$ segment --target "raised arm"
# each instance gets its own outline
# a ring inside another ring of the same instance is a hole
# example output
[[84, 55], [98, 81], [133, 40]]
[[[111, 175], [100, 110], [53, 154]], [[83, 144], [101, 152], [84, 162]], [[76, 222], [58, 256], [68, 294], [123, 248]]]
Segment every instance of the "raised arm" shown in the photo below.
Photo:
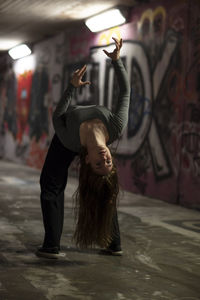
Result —
[[69, 84], [69, 85], [65, 91], [64, 92], [60, 100], [57, 105], [55, 110], [53, 114], [53, 120], [55, 120], [62, 116], [67, 110], [70, 103], [72, 99], [75, 92], [75, 87], [71, 84]]
[[90, 84], [90, 82], [88, 81], [84, 82], [83, 83], [82, 78], [86, 71], [87, 66], [85, 65], [80, 69], [76, 70], [73, 74], [68, 87], [65, 91], [60, 100], [53, 115], [53, 118], [56, 119], [58, 118], [66, 112], [73, 96], [74, 94], [75, 88], [88, 84]]
[[61, 141], [65, 141], [66, 139], [66, 129], [65, 120], [63, 117], [64, 114], [67, 110], [72, 98], [75, 91], [75, 87], [71, 84], [70, 83], [67, 89], [66, 89], [61, 98], [53, 114], [53, 123], [54, 129], [57, 135]]
[[115, 61], [112, 61], [119, 86], [119, 93], [116, 110], [114, 114], [114, 120], [117, 124], [120, 131], [119, 134], [122, 133], [122, 132], [127, 125], [128, 121], [128, 117], [130, 100], [130, 86], [127, 73], [121, 59], [119, 59]]
[[120, 50], [122, 46], [122, 39], [118, 40], [114, 38], [113, 39], [115, 42], [116, 48], [110, 53], [105, 50], [103, 50], [106, 55], [112, 59], [112, 62], [115, 72], [119, 86], [119, 93], [116, 111], [113, 115], [113, 121], [115, 124], [118, 130], [118, 134], [120, 135], [126, 126], [128, 122], [128, 115], [130, 99], [130, 86], [127, 73], [123, 64], [120, 58]]
[[80, 69], [76, 70], [73, 74], [69, 85], [62, 96], [54, 112], [53, 117], [53, 123], [55, 131], [59, 132], [57, 131], [63, 132], [64, 135], [65, 133], [65, 122], [62, 117], [65, 113], [67, 110], [72, 99], [74, 95], [75, 89], [80, 86], [83, 86], [91, 83], [88, 81], [84, 82], [83, 83], [82, 78], [86, 71], [87, 66], [85, 65]]

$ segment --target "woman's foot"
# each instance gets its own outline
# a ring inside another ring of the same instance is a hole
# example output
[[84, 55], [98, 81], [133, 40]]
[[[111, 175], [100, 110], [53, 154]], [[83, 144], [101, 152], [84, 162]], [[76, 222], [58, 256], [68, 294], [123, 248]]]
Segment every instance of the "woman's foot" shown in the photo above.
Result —
[[111, 248], [111, 246], [105, 249], [101, 250], [102, 253], [111, 255], [116, 256], [122, 256], [123, 252], [120, 245], [116, 246], [112, 246]]
[[109, 247], [105, 250], [107, 251], [112, 255], [118, 256], [122, 256], [123, 252], [120, 245], [119, 246]]
[[63, 253], [59, 252], [59, 251], [58, 247], [55, 247], [49, 248], [42, 247], [38, 249], [35, 254], [36, 254], [36, 256], [44, 258], [55, 259], [63, 258], [65, 257], [65, 253]]

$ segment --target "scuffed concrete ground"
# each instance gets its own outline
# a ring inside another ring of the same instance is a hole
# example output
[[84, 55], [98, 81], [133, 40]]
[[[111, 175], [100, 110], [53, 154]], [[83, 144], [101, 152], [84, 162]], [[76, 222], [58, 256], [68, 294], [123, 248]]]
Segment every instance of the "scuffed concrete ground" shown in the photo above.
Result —
[[65, 259], [55, 260], [39, 259], [33, 254], [42, 241], [43, 233], [39, 195], [39, 171], [30, 168], [6, 162], [0, 161], [0, 291], [0, 300], [71, 300], [75, 299], [94, 300], [194, 300], [200, 299], [200, 216], [199, 212], [172, 205], [156, 200], [125, 192], [121, 194], [119, 210], [119, 218], [124, 256], [120, 257], [99, 254], [99, 248], [92, 251], [81, 251], [75, 247], [71, 240], [74, 228], [72, 204], [71, 197], [76, 187], [76, 179], [70, 178], [66, 192], [65, 223], [62, 242], [63, 250], [67, 254]]

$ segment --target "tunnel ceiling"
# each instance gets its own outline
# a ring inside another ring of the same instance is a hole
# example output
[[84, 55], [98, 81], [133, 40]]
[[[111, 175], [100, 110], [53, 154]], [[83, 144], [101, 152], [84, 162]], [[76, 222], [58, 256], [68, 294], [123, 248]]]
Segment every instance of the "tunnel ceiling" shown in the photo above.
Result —
[[110, 8], [121, 5], [128, 7], [130, 7], [145, 1], [133, 0], [97, 0], [99, 1], [91, 0], [41, 0], [0, 0], [0, 40], [8, 40], [12, 39], [18, 41], [20, 43], [24, 42], [29, 43], [34, 43], [56, 34], [63, 30], [65, 30], [70, 27], [74, 27], [88, 17]]

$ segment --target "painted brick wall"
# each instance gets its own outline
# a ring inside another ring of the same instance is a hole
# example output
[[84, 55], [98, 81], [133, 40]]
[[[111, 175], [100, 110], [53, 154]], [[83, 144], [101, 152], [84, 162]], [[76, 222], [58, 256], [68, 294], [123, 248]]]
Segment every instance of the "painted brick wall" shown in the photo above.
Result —
[[[99, 104], [114, 109], [117, 101], [117, 86], [112, 67], [101, 49], [112, 49], [112, 36], [123, 37], [124, 43], [121, 55], [128, 73], [131, 86], [131, 99], [128, 126], [119, 142], [111, 146], [116, 154], [117, 163], [122, 187], [132, 192], [146, 195], [174, 203], [199, 208], [200, 204], [200, 56], [200, 4], [199, 0], [177, 1], [167, 1], [163, 0], [137, 6], [131, 13], [129, 23], [119, 27], [97, 34], [93, 34], [83, 27], [75, 31], [66, 31], [55, 37], [35, 45], [33, 53], [30, 57], [18, 61], [1, 76], [0, 85], [0, 155], [4, 158], [41, 168], [50, 142], [54, 132], [51, 119], [53, 110], [73, 71], [85, 63], [88, 65], [86, 79], [92, 81], [92, 85], [79, 90], [73, 102], [79, 104]], [[74, 163], [71, 168], [71, 173], [76, 173], [76, 166]]]

